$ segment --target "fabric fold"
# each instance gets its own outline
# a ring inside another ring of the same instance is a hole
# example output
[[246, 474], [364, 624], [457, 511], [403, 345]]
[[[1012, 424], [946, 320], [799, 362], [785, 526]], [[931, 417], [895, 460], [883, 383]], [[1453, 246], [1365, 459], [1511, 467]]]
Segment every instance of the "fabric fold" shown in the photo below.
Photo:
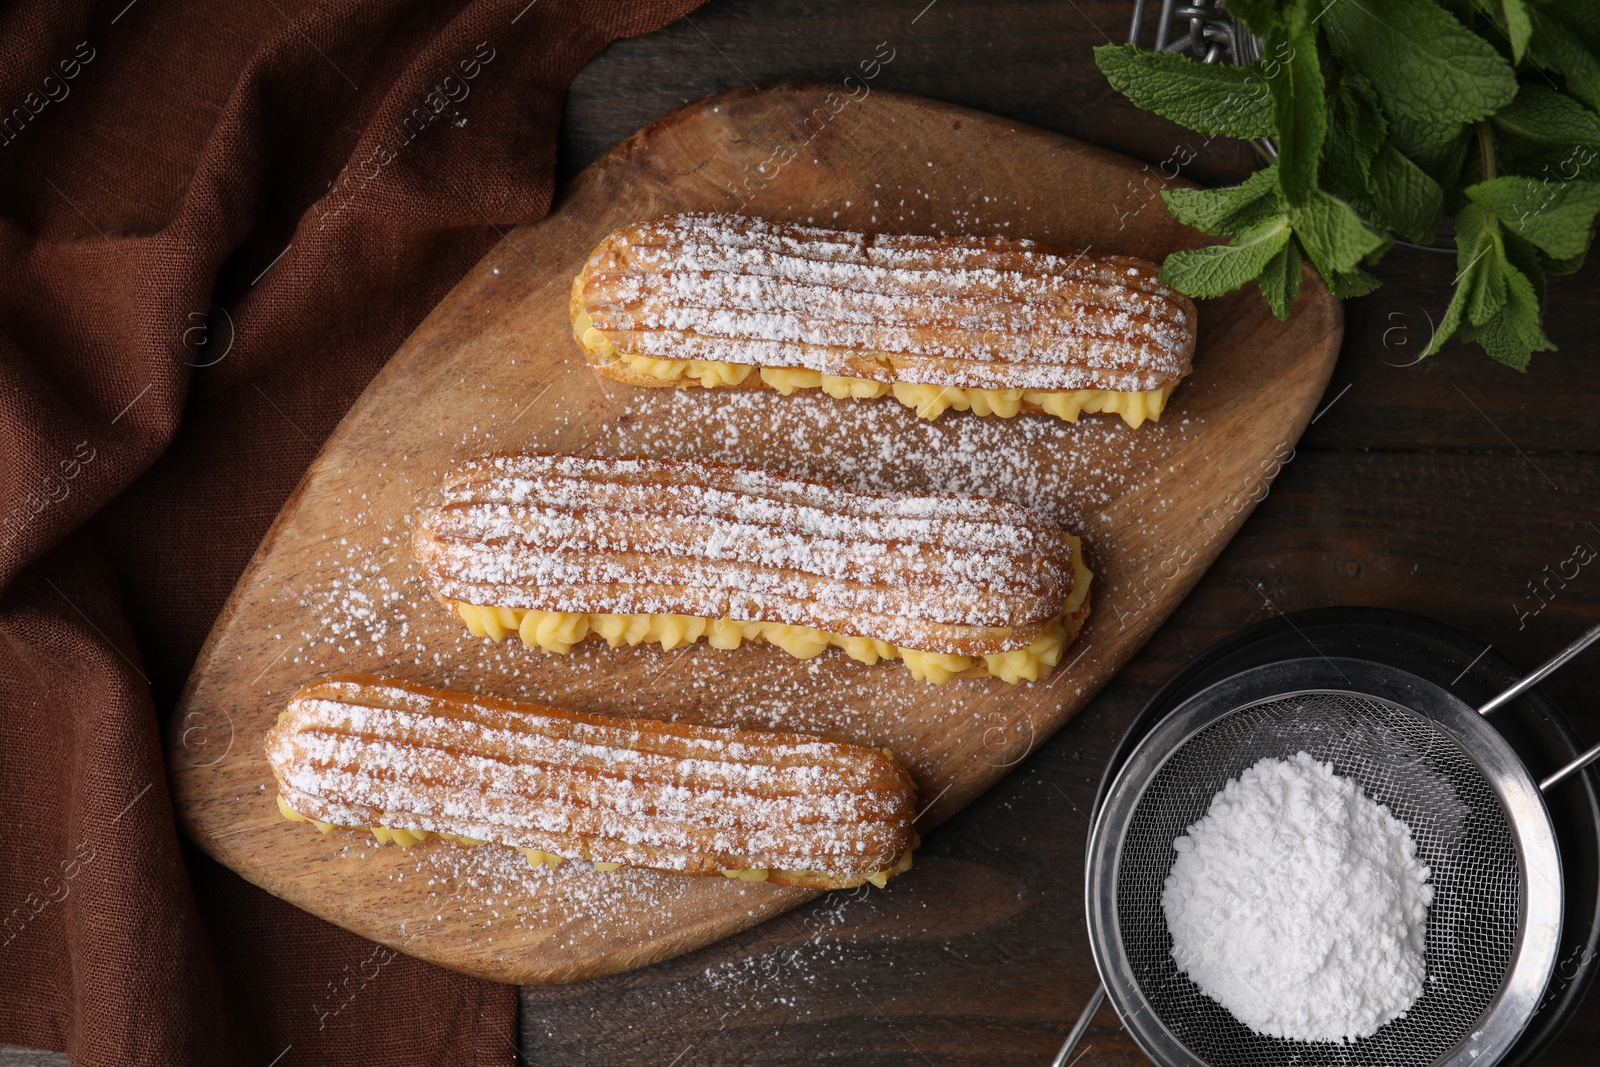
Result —
[[0, 11], [0, 708], [0, 801], [7, 829], [0, 857], [0, 1042], [68, 1050], [75, 1064], [510, 1064], [516, 1060], [516, 990], [451, 973], [339, 930], [245, 883], [180, 838], [167, 791], [160, 734], [201, 643], [252, 551], [325, 438], [376, 371], [455, 282], [511, 228], [549, 212], [562, 103], [570, 77], [609, 41], [660, 27], [697, 6], [696, 0], [512, 0], [508, 2], [216, 5], [30, 1]]

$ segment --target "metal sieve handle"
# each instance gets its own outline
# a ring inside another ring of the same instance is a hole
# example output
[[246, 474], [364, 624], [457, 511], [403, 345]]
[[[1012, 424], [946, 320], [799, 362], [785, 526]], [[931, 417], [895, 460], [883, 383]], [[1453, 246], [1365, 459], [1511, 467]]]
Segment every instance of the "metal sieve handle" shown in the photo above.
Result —
[[1574, 772], [1586, 766], [1600, 757], [1600, 745], [1597, 745], [1581, 755], [1559, 770], [1539, 782], [1539, 791], [1544, 792]]
[[[1527, 691], [1561, 667], [1600, 638], [1600, 625], [1596, 625], [1562, 650], [1544, 664], [1478, 709], [1479, 714], [1487, 716]], [[1581, 755], [1539, 783], [1540, 792], [1545, 791], [1579, 769], [1600, 758], [1600, 744]]]
[[1067, 1067], [1068, 1059], [1076, 1049], [1106, 999], [1106, 990], [1103, 983], [1097, 985], [1095, 992], [1052, 1062], [1051, 1067]]

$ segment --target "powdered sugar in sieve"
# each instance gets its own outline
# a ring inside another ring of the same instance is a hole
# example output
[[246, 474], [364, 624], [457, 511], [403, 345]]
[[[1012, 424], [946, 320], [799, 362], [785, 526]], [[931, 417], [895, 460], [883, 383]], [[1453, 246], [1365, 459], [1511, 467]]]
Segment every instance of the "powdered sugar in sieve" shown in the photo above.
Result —
[[1427, 909], [1434, 892], [1409, 827], [1328, 764], [1302, 751], [1287, 760], [1265, 757], [1232, 779], [1213, 797], [1207, 813], [1172, 843], [1177, 855], [1160, 899], [1172, 940], [1172, 960], [1201, 990], [1257, 1034], [1303, 1041], [1349, 1041], [1369, 1036], [1408, 1010], [1423, 993]]

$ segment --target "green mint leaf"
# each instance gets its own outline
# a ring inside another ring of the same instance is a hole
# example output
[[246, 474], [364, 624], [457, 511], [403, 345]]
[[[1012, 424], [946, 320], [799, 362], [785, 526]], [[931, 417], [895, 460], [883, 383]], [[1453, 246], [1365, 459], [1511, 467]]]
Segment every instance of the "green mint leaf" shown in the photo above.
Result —
[[1520, 63], [1525, 55], [1532, 33], [1532, 19], [1524, 0], [1501, 0], [1500, 8], [1501, 15], [1498, 21], [1511, 43], [1513, 64]]
[[1202, 133], [1245, 139], [1273, 135], [1271, 99], [1261, 74], [1254, 67], [1241, 68], [1223, 64], [1206, 64], [1178, 54], [1149, 52], [1130, 45], [1105, 45], [1094, 48], [1096, 62], [1113, 87], [1137, 105]]
[[[1332, 295], [1341, 300], [1350, 299], [1366, 295], [1380, 287], [1381, 283], [1377, 278], [1359, 269], [1348, 271], [1336, 271], [1317, 266]], [[1316, 266], [1317, 262], [1316, 257], [1307, 249], [1307, 255]]]
[[1276, 175], [1274, 167], [1270, 166], [1253, 174], [1239, 186], [1217, 189], [1164, 189], [1161, 194], [1173, 215], [1179, 222], [1213, 235], [1235, 234], [1278, 213], [1274, 194]]
[[1346, 74], [1328, 96], [1328, 138], [1322, 142], [1322, 187], [1348, 203], [1364, 219], [1383, 229], [1389, 228], [1389, 219], [1373, 189], [1373, 160], [1386, 143], [1387, 121], [1368, 80], [1357, 74]]
[[1510, 229], [1556, 259], [1567, 259], [1584, 253], [1593, 235], [1595, 215], [1600, 211], [1600, 183], [1578, 180], [1559, 182], [1516, 176], [1503, 176], [1467, 187], [1464, 192], [1472, 202], [1493, 213]]
[[[1496, 251], [1498, 227], [1493, 215], [1469, 201], [1456, 214], [1457, 273], [1454, 282], [1455, 288], [1450, 302], [1428, 345], [1418, 357], [1423, 358], [1437, 353], [1450, 338], [1458, 335], [1464, 340], [1476, 340], [1476, 333], [1469, 319], [1469, 309], [1475, 298], [1488, 283], [1481, 280], [1479, 275], [1491, 270], [1500, 255]], [[1504, 275], [1496, 272], [1503, 285]], [[1481, 308], [1483, 301], [1481, 295], [1477, 297]]]
[[1582, 267], [1586, 257], [1586, 249], [1585, 252], [1573, 257], [1556, 258], [1545, 255], [1540, 256], [1540, 262], [1546, 274], [1557, 276], [1572, 274]]
[[1482, 326], [1463, 325], [1459, 334], [1463, 340], [1479, 344], [1493, 359], [1519, 371], [1526, 371], [1531, 358], [1531, 351], [1510, 326], [1503, 315], [1497, 315]]
[[1513, 264], [1508, 262], [1503, 266], [1507, 283], [1507, 302], [1502, 315], [1518, 336], [1534, 351], [1552, 350], [1554, 346], [1542, 330], [1542, 303], [1537, 286]]
[[1584, 255], [1568, 259], [1556, 260], [1546, 260], [1545, 267], [1547, 273], [1555, 276], [1568, 275], [1574, 273], [1582, 267], [1585, 259]]
[[1327, 8], [1321, 20], [1332, 51], [1342, 64], [1366, 76], [1373, 83], [1387, 114], [1454, 131], [1460, 124], [1477, 121], [1506, 105], [1517, 93], [1517, 82], [1510, 64], [1489, 43], [1430, 0], [1338, 0]]
[[1217, 297], [1239, 288], [1256, 277], [1290, 239], [1289, 221], [1283, 216], [1277, 216], [1242, 230], [1230, 244], [1169, 253], [1160, 273], [1161, 280], [1193, 298]]
[[1469, 126], [1437, 126], [1408, 117], [1388, 114], [1390, 139], [1396, 148], [1446, 189], [1456, 184], [1474, 136]]
[[1337, 190], [1351, 196], [1368, 192], [1371, 186], [1373, 161], [1386, 144], [1387, 124], [1370, 83], [1363, 76], [1351, 74], [1342, 77], [1328, 100], [1327, 135], [1323, 145], [1321, 172]]
[[1322, 275], [1323, 281], [1328, 283], [1328, 290], [1343, 301], [1351, 301], [1359, 296], [1365, 296], [1383, 284], [1378, 279], [1362, 270], [1334, 270], [1333, 274]]
[[1540, 324], [1541, 308], [1535, 287], [1529, 278], [1509, 262], [1502, 262], [1502, 273], [1505, 286], [1505, 302], [1498, 312], [1480, 325], [1463, 327], [1462, 338], [1478, 342], [1491, 357], [1520, 371], [1526, 371], [1532, 352], [1551, 350], [1555, 347], [1543, 332]]
[[1302, 279], [1302, 259], [1297, 240], [1290, 239], [1284, 246], [1266, 265], [1257, 279], [1257, 283], [1270, 308], [1280, 321], [1287, 318], [1289, 308], [1299, 291]]
[[1371, 169], [1371, 185], [1373, 202], [1395, 232], [1413, 241], [1423, 244], [1431, 244], [1435, 236], [1437, 221], [1443, 202], [1443, 190], [1435, 181], [1391, 145], [1386, 145], [1373, 161]]
[[1354, 271], [1363, 258], [1385, 245], [1385, 236], [1367, 223], [1348, 203], [1318, 189], [1315, 195], [1303, 204], [1289, 208], [1289, 217], [1296, 235], [1319, 270], [1325, 274], [1344, 274]]
[[1267, 84], [1271, 100], [1273, 122], [1278, 142], [1278, 186], [1284, 200], [1292, 206], [1308, 201], [1318, 188], [1318, 169], [1327, 127], [1325, 88], [1318, 54], [1316, 29], [1302, 20], [1300, 25], [1270, 40], [1269, 57], [1282, 57], [1281, 66]]
[[1348, 299], [1364, 295], [1378, 288], [1380, 283], [1376, 278], [1357, 268], [1342, 270], [1334, 266], [1320, 247], [1308, 242], [1303, 235], [1298, 235], [1302, 252], [1311, 262], [1323, 279], [1332, 295], [1340, 299]]
[[1507, 299], [1507, 284], [1501, 261], [1495, 253], [1489, 252], [1471, 273], [1464, 284], [1468, 284], [1466, 311], [1468, 322], [1480, 326], [1499, 314]]
[[1513, 63], [1520, 63], [1526, 50], [1531, 33], [1531, 18], [1524, 0], [1471, 0], [1471, 6], [1442, 0], [1446, 9], [1452, 9], [1459, 20], [1471, 26], [1473, 9], [1488, 17], [1495, 25], [1511, 46]]
[[1539, 67], [1558, 72], [1564, 76], [1566, 90], [1592, 108], [1600, 109], [1600, 59], [1595, 46], [1600, 43], [1600, 27], [1585, 21], [1599, 21], [1587, 4], [1572, 3], [1561, 5], [1538, 5], [1527, 10], [1532, 22], [1532, 35], [1528, 48], [1528, 56]]
[[[1460, 323], [1459, 334], [1463, 340], [1478, 342], [1493, 359], [1524, 371], [1534, 351], [1548, 350], [1554, 347], [1542, 331], [1543, 279], [1533, 247], [1502, 230], [1504, 220], [1473, 197], [1457, 212], [1458, 276], [1457, 295], [1467, 322]], [[1519, 187], [1485, 183], [1475, 187], [1489, 199], [1522, 193]]]
[[1457, 287], [1464, 295], [1466, 321], [1475, 326], [1480, 326], [1499, 313], [1506, 300], [1505, 262], [1498, 221], [1492, 213], [1469, 201], [1456, 214], [1458, 258]]
[[1600, 116], [1574, 99], [1543, 84], [1527, 83], [1512, 103], [1490, 118], [1503, 169], [1536, 177], [1560, 180], [1600, 175]]
[[1545, 294], [1546, 257], [1535, 246], [1513, 233], [1505, 233], [1502, 238], [1507, 260], [1513, 266], [1527, 278], [1534, 291], [1541, 316], [1544, 308]]
[[1553, 147], [1576, 145], [1600, 146], [1600, 116], [1572, 98], [1544, 84], [1530, 82], [1522, 86], [1514, 100], [1491, 118], [1497, 132], [1510, 135], [1532, 143]]
[[1419, 359], [1436, 354], [1451, 337], [1457, 334], [1461, 324], [1466, 302], [1465, 290], [1458, 284], [1447, 307], [1428, 344], [1419, 355]]

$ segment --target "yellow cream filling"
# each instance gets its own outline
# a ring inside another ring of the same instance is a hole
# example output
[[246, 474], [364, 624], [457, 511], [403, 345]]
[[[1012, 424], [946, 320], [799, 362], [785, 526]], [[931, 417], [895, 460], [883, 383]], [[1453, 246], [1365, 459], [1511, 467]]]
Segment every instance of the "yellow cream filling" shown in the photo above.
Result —
[[880, 397], [890, 392], [891, 384], [853, 377], [830, 375], [809, 369], [761, 368], [760, 375], [763, 382], [786, 396], [802, 389], [820, 389], [836, 399], [866, 399]]
[[658, 642], [666, 652], [704, 639], [715, 649], [734, 650], [747, 640], [764, 640], [801, 659], [814, 657], [830, 647], [839, 647], [854, 660], [871, 665], [882, 659], [900, 659], [917, 679], [938, 685], [968, 672], [992, 676], [1009, 683], [1043, 680], [1059, 662], [1066, 643], [1062, 619], [1076, 612], [1087, 595], [1093, 575], [1083, 563], [1080, 540], [1068, 534], [1073, 550], [1074, 588], [1058, 614], [1026, 648], [985, 655], [958, 655], [916, 650], [865, 637], [840, 634], [800, 625], [767, 622], [750, 622], [673, 614], [582, 613], [476, 605], [451, 600], [451, 606], [473, 635], [500, 641], [513, 632], [528, 646], [563, 655], [592, 634], [604, 638], [612, 648]]
[[[408, 848], [433, 836], [466, 847], [475, 847], [490, 843], [484, 840], [444, 832], [383, 827], [351, 827], [356, 830], [369, 832], [381, 844], [392, 842], [403, 848]], [[912, 869], [912, 852], [920, 845], [920, 838], [914, 833], [912, 843], [894, 867], [862, 876], [851, 882], [852, 886], [868, 882], [880, 888], [884, 888], [888, 879]], [[566, 862], [568, 857], [538, 849], [517, 847], [533, 868], [544, 866], [554, 869]], [[323, 834], [330, 833], [336, 825], [306, 816], [293, 809], [281, 794], [277, 798], [277, 805], [281, 814], [290, 821], [311, 823]], [[774, 869], [725, 870], [721, 872], [725, 877], [748, 882], [766, 881], [774, 873]], [[597, 871], [611, 872], [623, 867], [621, 862], [591, 860], [592, 865]], [[817, 875], [833, 877], [829, 872], [779, 870], [775, 873], [787, 875]], [[586, 846], [584, 859], [589, 859]]]
[[605, 357], [618, 360], [635, 372], [667, 381], [688, 378], [707, 388], [741, 384], [752, 370], [752, 366], [721, 361], [666, 359], [656, 359], [619, 353], [601, 331], [592, 326], [592, 321], [587, 313], [581, 312], [574, 322], [575, 335], [583, 346]]
[[1158, 421], [1175, 384], [1148, 391], [1065, 390], [1005, 390], [928, 385], [897, 382], [891, 387], [895, 398], [908, 407], [914, 408], [919, 417], [932, 420], [948, 409], [1009, 418], [1016, 415], [1024, 402], [1038, 405], [1049, 414], [1074, 423], [1081, 413], [1118, 413], [1130, 427], [1138, 428], [1145, 421]]
[[[787, 396], [801, 389], [819, 389], [836, 399], [875, 398], [889, 394], [923, 418], [933, 420], [948, 410], [969, 411], [981, 416], [1015, 417], [1024, 403], [1038, 405], [1044, 412], [1074, 423], [1082, 413], [1115, 413], [1133, 428], [1158, 420], [1176, 383], [1148, 391], [992, 389], [897, 382], [889, 383], [847, 376], [830, 375], [810, 369], [759, 368], [761, 381]], [[756, 366], [721, 361], [661, 359], [620, 352], [584, 311], [574, 319], [574, 331], [579, 343], [603, 359], [616, 360], [634, 372], [666, 382], [689, 379], [707, 388], [742, 384]]]
[[631, 370], [667, 381], [682, 378], [694, 380], [706, 388], [741, 384], [754, 367], [747, 365], [718, 361], [670, 359], [664, 360], [628, 355], [618, 355], [618, 359]]

